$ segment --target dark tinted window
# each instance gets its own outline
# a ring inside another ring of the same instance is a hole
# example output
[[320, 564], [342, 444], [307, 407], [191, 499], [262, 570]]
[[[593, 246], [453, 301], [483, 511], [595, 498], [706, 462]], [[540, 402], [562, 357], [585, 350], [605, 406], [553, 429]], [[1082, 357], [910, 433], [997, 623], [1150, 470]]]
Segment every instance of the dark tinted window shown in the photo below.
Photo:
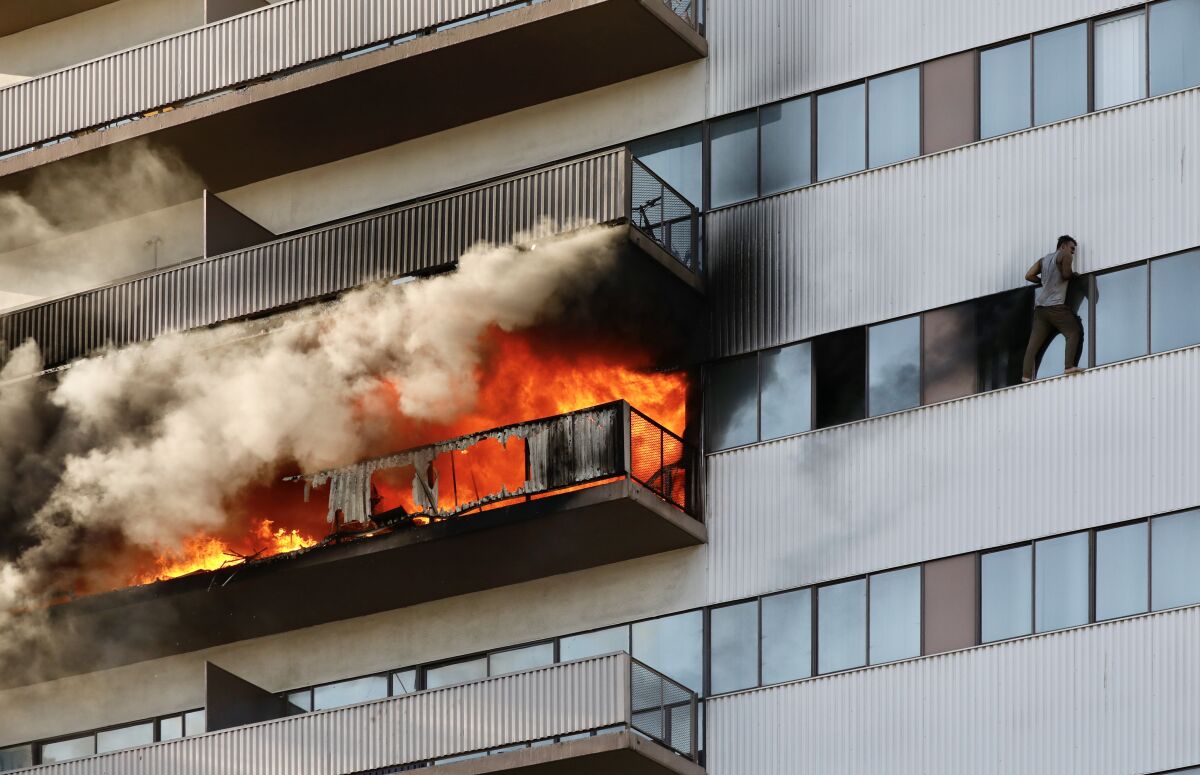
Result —
[[710, 644], [711, 652], [710, 675], [711, 689], [713, 693], [733, 691], [758, 685], [758, 604], [756, 600], [744, 603], [712, 609], [710, 616]]
[[825, 673], [862, 666], [866, 661], [866, 599], [867, 585], [864, 579], [823, 586], [817, 590], [818, 610], [818, 652], [818, 672]]
[[975, 300], [975, 338], [978, 375], [978, 390], [983, 391], [1001, 388], [1019, 383], [1032, 322], [1033, 295], [1031, 289], [1022, 289]]
[[1096, 532], [1096, 620], [1103, 620], [1145, 612], [1148, 606], [1148, 524], [1144, 522]]
[[871, 415], [880, 415], [917, 406], [920, 402], [920, 388], [921, 328], [919, 315], [870, 327], [868, 348], [869, 362], [869, 409]]
[[1035, 544], [1036, 592], [1035, 629], [1040, 632], [1060, 629], [1087, 623], [1089, 618], [1089, 594], [1090, 556], [1089, 537], [1086, 532], [1039, 541]]
[[1030, 61], [1030, 44], [1027, 39], [1007, 45], [982, 51], [980, 55], [980, 121], [981, 137], [986, 138], [1030, 127], [1030, 88], [1031, 84]]
[[823, 180], [865, 169], [866, 141], [865, 86], [861, 84], [818, 95], [817, 101], [818, 145], [817, 177]]
[[1151, 350], [1158, 352], [1200, 343], [1200, 282], [1200, 251], [1192, 251], [1187, 253], [1151, 261]]
[[976, 315], [973, 303], [965, 303], [931, 311], [923, 315], [922, 349], [923, 363], [923, 402], [933, 403], [973, 394], [978, 391], [978, 377], [976, 361], [975, 322]]
[[920, 152], [920, 68], [912, 68], [870, 80], [868, 88], [869, 100], [869, 163], [872, 167], [888, 164], [917, 156]]
[[812, 342], [816, 390], [816, 427], [823, 427], [860, 419], [865, 416], [866, 382], [866, 330], [862, 327], [820, 336]]
[[706, 436], [709, 450], [723, 449], [757, 441], [757, 357], [752, 355], [712, 364], [708, 371], [709, 376], [708, 393], [706, 397], [707, 415]]
[[1200, 541], [1200, 509], [1157, 518], [1151, 521], [1152, 558], [1151, 571], [1152, 609], [1159, 610], [1200, 602]]
[[636, 623], [632, 627], [633, 656], [646, 664], [698, 693], [703, 692], [703, 614], [700, 610], [687, 613]]
[[985, 554], [981, 556], [981, 639], [983, 643], [1030, 634], [1032, 621], [1032, 549], [1029, 545]]
[[918, 656], [921, 650], [921, 590], [922, 584], [920, 567], [912, 567], [870, 576], [870, 662], [875, 664]]
[[802, 589], [796, 591], [764, 597], [762, 601], [762, 680], [765, 685], [808, 677], [811, 672], [811, 624], [812, 620], [811, 589]]
[[811, 99], [806, 97], [764, 107], [760, 110], [761, 128], [762, 159], [761, 163], [762, 191], [763, 195], [775, 193], [811, 183]]
[[1153, 96], [1190, 87], [1200, 85], [1200, 0], [1168, 0], [1150, 6], [1150, 91]]
[[1095, 311], [1095, 349], [1097, 365], [1113, 362], [1146, 354], [1147, 350], [1147, 320], [1148, 316], [1147, 269], [1146, 265], [1138, 265], [1128, 269], [1097, 275], [1095, 279], [1096, 288]]
[[1088, 40], [1087, 23], [1072, 26], [1034, 36], [1034, 123], [1040, 125], [1080, 115], [1088, 111]]
[[702, 203], [703, 177], [702, 131], [699, 124], [675, 130], [631, 143], [630, 147], [633, 154], [648, 167], [678, 191], [693, 204], [698, 206]]
[[758, 139], [758, 122], [756, 110], [713, 121], [710, 126], [711, 171], [710, 176], [710, 206], [717, 207], [757, 197]]
[[807, 341], [795, 345], [764, 351], [761, 357], [761, 433], [763, 440], [806, 431], [811, 428], [812, 400], [811, 347]]

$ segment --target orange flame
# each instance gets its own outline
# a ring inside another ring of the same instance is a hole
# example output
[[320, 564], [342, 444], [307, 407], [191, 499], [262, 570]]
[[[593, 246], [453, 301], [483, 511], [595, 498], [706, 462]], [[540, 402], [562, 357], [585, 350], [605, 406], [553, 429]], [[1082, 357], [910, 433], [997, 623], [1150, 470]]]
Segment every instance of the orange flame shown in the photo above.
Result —
[[155, 558], [153, 569], [137, 573], [130, 581], [130, 585], [142, 585], [203, 571], [209, 571], [240, 563], [251, 557], [262, 558], [295, 551], [315, 545], [317, 540], [302, 535], [297, 529], [287, 530], [281, 527], [272, 531], [273, 520], [261, 519], [255, 521], [254, 528], [246, 538], [235, 547], [229, 542], [208, 534], [200, 534], [186, 539], [181, 549], [162, 553]]

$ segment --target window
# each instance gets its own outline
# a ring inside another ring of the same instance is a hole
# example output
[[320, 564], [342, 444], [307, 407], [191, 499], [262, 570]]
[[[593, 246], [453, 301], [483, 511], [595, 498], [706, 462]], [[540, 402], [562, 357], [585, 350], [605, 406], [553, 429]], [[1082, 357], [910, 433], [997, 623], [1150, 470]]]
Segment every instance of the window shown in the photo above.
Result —
[[811, 183], [811, 98], [805, 97], [763, 107], [760, 112], [761, 130], [761, 182], [763, 195], [772, 194]]
[[977, 57], [975, 51], [967, 51], [925, 63], [922, 67], [923, 84], [922, 91], [922, 141], [924, 153], [932, 153], [970, 143], [977, 139], [977, 110], [978, 98]]
[[147, 722], [120, 728], [101, 731], [96, 734], [96, 753], [100, 754], [154, 743], [154, 722]]
[[1150, 56], [1150, 95], [1158, 95], [1200, 84], [1200, 52], [1196, 44], [1200, 37], [1200, 0], [1168, 0], [1150, 6], [1149, 52]]
[[321, 710], [346, 706], [388, 697], [388, 677], [384, 675], [375, 675], [314, 687], [313, 692], [313, 710]]
[[866, 580], [860, 579], [821, 587], [817, 591], [818, 611], [817, 634], [818, 639], [817, 654], [819, 673], [827, 673], [862, 666], [866, 661]]
[[622, 651], [630, 652], [630, 638], [628, 626], [621, 626], [562, 638], [559, 645], [561, 661], [567, 661]]
[[811, 589], [803, 589], [765, 597], [761, 601], [762, 632], [761, 637], [762, 663], [762, 683], [769, 684], [809, 677], [811, 673], [812, 622]]
[[184, 714], [184, 722], [185, 736], [192, 736], [202, 734], [206, 731], [206, 715], [205, 710], [201, 709]]
[[973, 302], [977, 370], [977, 390], [981, 392], [1005, 387], [1019, 383], [1032, 323], [1033, 292], [1030, 287], [978, 299]]
[[68, 761], [95, 754], [95, 738], [91, 735], [44, 744], [41, 748], [41, 764], [49, 764]]
[[920, 150], [920, 70], [916, 67], [870, 80], [868, 85], [869, 105], [869, 163], [872, 168], [919, 156]]
[[1032, 580], [1032, 550], [1029, 545], [983, 554], [981, 558], [981, 640], [985, 643], [1029, 634], [1031, 630]]
[[390, 696], [396, 696], [403, 695], [417, 691], [417, 673], [415, 669], [393, 672], [391, 679], [391, 685]]
[[676, 681], [699, 693], [703, 692], [703, 611], [695, 611], [637, 623], [632, 626], [632, 656]]
[[1143, 98], [1146, 93], [1146, 42], [1145, 11], [1139, 10], [1134, 12], [1097, 21], [1094, 26], [1094, 84], [1096, 109], [1102, 109]]
[[1096, 620], [1100, 621], [1145, 612], [1148, 606], [1148, 523], [1143, 522], [1096, 532], [1096, 587], [1095, 594]]
[[301, 713], [312, 711], [312, 692], [310, 688], [289, 693], [286, 698], [288, 704], [286, 709], [287, 715], [297, 715]]
[[973, 333], [975, 326], [975, 309], [969, 302], [927, 312], [923, 316], [922, 347], [924, 379], [923, 400], [928, 404], [969, 395], [978, 391], [975, 344]]
[[678, 191], [693, 204], [698, 206], [702, 203], [703, 185], [703, 154], [702, 131], [700, 125], [693, 125], [634, 142], [630, 144], [631, 153], [650, 169]]
[[817, 160], [818, 179], [823, 180], [844, 175], [864, 169], [866, 149], [865, 85], [859, 84], [818, 95], [817, 101], [817, 139], [818, 143]]
[[1030, 127], [1031, 86], [1030, 40], [1023, 40], [1003, 46], [980, 51], [980, 128], [981, 138], [987, 138]]
[[718, 450], [751, 443], [757, 440], [757, 356], [752, 355], [712, 364], [709, 369], [709, 387], [706, 403], [708, 409], [706, 429], [707, 446], [711, 450]]
[[764, 440], [807, 431], [811, 428], [812, 402], [812, 360], [810, 343], [804, 342], [763, 352], [760, 360], [761, 398], [761, 435]]
[[1151, 351], [1159, 352], [1200, 343], [1200, 306], [1195, 301], [1200, 288], [1200, 251], [1192, 251], [1187, 253], [1155, 260], [1150, 263], [1151, 283]]
[[159, 740], [164, 741], [178, 739], [183, 737], [183, 716], [173, 716], [166, 718], [159, 719]]
[[919, 656], [921, 652], [921, 593], [922, 589], [921, 568], [918, 566], [877, 574], [870, 576], [870, 662], [874, 664]]
[[1041, 125], [1081, 115], [1088, 111], [1088, 39], [1087, 24], [1079, 24], [1034, 36], [1034, 124]]
[[710, 682], [712, 693], [722, 693], [756, 686], [758, 682], [758, 604], [756, 600], [735, 605], [713, 608], [710, 614]]
[[920, 315], [869, 327], [868, 355], [869, 359], [869, 413], [873, 416], [915, 407], [920, 404], [920, 380], [921, 336]]
[[554, 647], [552, 643], [543, 643], [526, 647], [495, 652], [489, 655], [489, 675], [497, 676], [534, 668], [554, 664]]
[[750, 111], [713, 121], [710, 126], [710, 145], [711, 161], [710, 184], [710, 207], [716, 207], [756, 198], [758, 191], [758, 120], [756, 111]]
[[1160, 610], [1200, 602], [1200, 563], [1196, 559], [1200, 554], [1200, 509], [1156, 518], [1151, 521], [1151, 570], [1152, 610]]
[[1143, 264], [1118, 271], [1095, 275], [1096, 296], [1095, 301], [1095, 363], [1099, 365], [1143, 355], [1147, 353], [1147, 320], [1148, 316], [1147, 267]]
[[426, 689], [433, 689], [455, 684], [482, 679], [487, 676], [487, 660], [483, 657], [439, 666], [427, 669], [425, 677]]
[[855, 328], [818, 337], [812, 342], [813, 366], [815, 373], [815, 427], [825, 427], [860, 419], [865, 416], [866, 392], [866, 328]]
[[0, 749], [0, 771], [4, 771], [26, 767], [33, 767], [32, 745], [23, 745]]
[[1035, 631], [1043, 632], [1085, 624], [1089, 621], [1090, 569], [1089, 535], [1085, 532], [1039, 541], [1035, 545], [1036, 590]]

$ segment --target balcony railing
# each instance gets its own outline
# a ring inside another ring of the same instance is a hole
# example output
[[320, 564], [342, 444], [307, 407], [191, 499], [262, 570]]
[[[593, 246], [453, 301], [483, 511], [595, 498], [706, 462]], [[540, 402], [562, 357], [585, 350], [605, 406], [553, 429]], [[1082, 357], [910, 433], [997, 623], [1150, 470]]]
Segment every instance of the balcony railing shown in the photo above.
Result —
[[590, 732], [613, 731], [642, 735], [674, 753], [663, 755], [690, 763], [696, 756], [697, 727], [696, 694], [622, 652], [331, 710], [314, 712], [66, 762], [16, 771], [85, 775], [108, 773], [134, 775], [242, 773], [246, 775], [339, 775], [343, 773], [390, 772], [444, 763], [450, 757], [484, 756], [554, 742]]
[[[688, 268], [693, 268], [698, 213], [622, 148], [577, 159], [223, 255], [182, 264], [0, 314], [0, 343], [12, 348], [30, 338], [40, 342], [47, 366], [56, 366], [108, 346], [125, 346], [165, 334], [258, 314], [327, 296], [370, 282], [452, 266], [463, 252], [476, 243], [507, 244], [522, 236], [537, 239], [594, 224], [633, 223]], [[643, 193], [660, 189], [665, 193], [658, 203], [642, 201]]]

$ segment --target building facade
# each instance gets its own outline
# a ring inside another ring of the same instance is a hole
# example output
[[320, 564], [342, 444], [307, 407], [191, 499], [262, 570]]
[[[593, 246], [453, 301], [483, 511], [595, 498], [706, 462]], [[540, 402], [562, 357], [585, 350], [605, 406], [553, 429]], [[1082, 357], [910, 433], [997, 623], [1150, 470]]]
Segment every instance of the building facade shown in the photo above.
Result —
[[[79, 0], [36, 11], [0, 0], [0, 192], [36, 197], [38, 179], [69, 179], [150, 145], [184, 162], [157, 195], [45, 230], [0, 236], [0, 347], [38, 339], [49, 372], [105, 347], [303, 306], [373, 281], [450, 271], [468, 246], [569, 232], [586, 223], [617, 224], [654, 292], [681, 300], [704, 345], [688, 362], [700, 407], [676, 435], [624, 404], [601, 408], [597, 458], [570, 458], [568, 475], [531, 452], [525, 464], [529, 495], [562, 492], [411, 543], [398, 531], [361, 557], [262, 564], [216, 592], [207, 576], [168, 581], [178, 633], [36, 683], [7, 680], [0, 690], [0, 771], [386, 773], [434, 766], [453, 773], [499, 772], [922, 773], [1142, 775], [1200, 771], [1200, 408], [1190, 376], [1200, 369], [1200, 0], [905, 0], [402, 0]], [[1063, 233], [1079, 240], [1072, 303], [1085, 327], [1084, 374], [1064, 376], [1061, 337], [1044, 354], [1035, 382], [1020, 381], [1034, 298], [1024, 273]], [[412, 593], [379, 594], [350, 606], [320, 589], [405, 585], [400, 570], [466, 564], [476, 570]], [[78, 614], [97, 637], [169, 600], [154, 584]], [[306, 601], [284, 617], [228, 619], [292, 594]], [[657, 427], [658, 464], [638, 463], [648, 427]], [[71, 269], [86, 245], [102, 245], [105, 260]], [[555, 431], [533, 425], [515, 432], [529, 445]], [[667, 478], [671, 464], [687, 472], [687, 496]]]

